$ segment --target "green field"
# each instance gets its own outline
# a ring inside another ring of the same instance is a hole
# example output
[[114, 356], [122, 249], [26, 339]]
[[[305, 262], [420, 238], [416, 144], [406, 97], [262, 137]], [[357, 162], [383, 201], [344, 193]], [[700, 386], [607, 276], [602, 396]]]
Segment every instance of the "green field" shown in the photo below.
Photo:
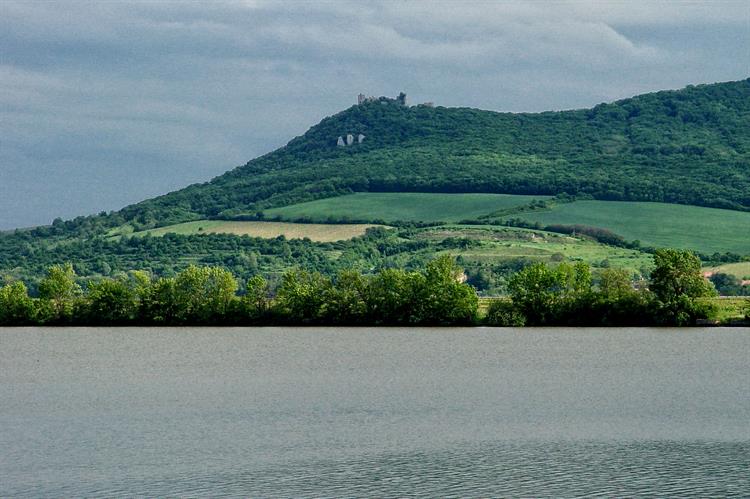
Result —
[[750, 212], [743, 212], [683, 205], [643, 202], [591, 201], [578, 201], [573, 203], [559, 204], [547, 211], [522, 213], [519, 218], [545, 225], [552, 224], [580, 224], [609, 229], [630, 241], [639, 239], [644, 246], [690, 248], [704, 253], [731, 252], [745, 255], [750, 254]]
[[429, 222], [433, 221], [456, 222], [466, 219], [471, 219], [497, 211], [522, 206], [536, 199], [545, 199], [545, 196], [510, 195], [504, 194], [454, 194], [432, 193], [356, 193], [354, 194], [324, 199], [266, 210], [266, 216], [280, 216], [285, 219], [295, 219], [307, 217], [315, 221], [325, 220], [329, 217], [338, 218], [347, 217], [352, 220], [419, 221]]
[[313, 241], [322, 242], [330, 242], [350, 239], [364, 234], [366, 229], [376, 225], [366, 224], [304, 224], [277, 222], [230, 221], [203, 220], [201, 221], [188, 222], [135, 233], [133, 235], [143, 235], [162, 236], [168, 233], [174, 233], [184, 235], [207, 233], [219, 233], [251, 236], [265, 238], [273, 238], [283, 235], [288, 239], [302, 239], [306, 237]]
[[[578, 201], [573, 203], [560, 203], [545, 211], [528, 211], [508, 216], [542, 224], [585, 225], [608, 229], [629, 241], [638, 240], [645, 246], [687, 248], [709, 254], [716, 252], [731, 252], [743, 255], [750, 254], [750, 213], [693, 206], [645, 202], [591, 201]], [[290, 219], [308, 218], [313, 221], [321, 221], [330, 218], [362, 221], [383, 220], [391, 222], [396, 220], [457, 222], [466, 219], [473, 219], [501, 210], [506, 210], [525, 205], [535, 199], [545, 199], [541, 196], [486, 194], [392, 193], [358, 193], [349, 195], [324, 199], [266, 210], [267, 215]]]

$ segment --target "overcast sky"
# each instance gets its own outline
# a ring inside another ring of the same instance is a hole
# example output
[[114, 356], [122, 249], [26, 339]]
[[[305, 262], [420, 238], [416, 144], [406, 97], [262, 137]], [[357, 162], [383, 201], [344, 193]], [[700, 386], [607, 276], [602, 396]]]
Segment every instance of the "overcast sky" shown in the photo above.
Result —
[[533, 111], [579, 108], [655, 90], [750, 77], [750, 3], [746, 1], [661, 2], [651, 1], [544, 2], [393, 1], [373, 2], [270, 1], [218, 2], [45, 2], [0, 0], [0, 229], [48, 223], [57, 216], [66, 218], [113, 209], [212, 177], [282, 145], [322, 119], [354, 104], [358, 93], [393, 96], [405, 90], [411, 103], [430, 101], [447, 106], [465, 106], [504, 111]]

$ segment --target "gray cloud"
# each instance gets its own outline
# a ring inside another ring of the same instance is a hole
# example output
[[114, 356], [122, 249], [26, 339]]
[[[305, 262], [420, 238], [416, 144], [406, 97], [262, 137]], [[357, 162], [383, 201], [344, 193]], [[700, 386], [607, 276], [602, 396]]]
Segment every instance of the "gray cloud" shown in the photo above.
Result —
[[151, 3], [86, 2], [42, 3], [5, 1], [0, 4], [0, 228], [46, 223], [56, 216], [68, 217], [112, 209], [211, 177], [279, 146], [324, 117], [350, 106], [358, 92], [380, 95], [407, 91], [411, 100], [507, 111], [533, 111], [581, 107], [645, 92], [691, 84], [747, 78], [750, 67], [750, 6], [745, 2], [488, 2], [346, 1], [326, 2], [280, 1]]

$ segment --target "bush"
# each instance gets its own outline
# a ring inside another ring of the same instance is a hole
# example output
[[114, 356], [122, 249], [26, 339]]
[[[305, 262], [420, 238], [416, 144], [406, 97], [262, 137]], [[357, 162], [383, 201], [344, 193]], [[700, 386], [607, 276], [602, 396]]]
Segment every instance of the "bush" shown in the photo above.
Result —
[[499, 299], [491, 301], [485, 319], [485, 323], [492, 326], [511, 327], [523, 327], [526, 323], [526, 319], [523, 313], [515, 307], [512, 301]]

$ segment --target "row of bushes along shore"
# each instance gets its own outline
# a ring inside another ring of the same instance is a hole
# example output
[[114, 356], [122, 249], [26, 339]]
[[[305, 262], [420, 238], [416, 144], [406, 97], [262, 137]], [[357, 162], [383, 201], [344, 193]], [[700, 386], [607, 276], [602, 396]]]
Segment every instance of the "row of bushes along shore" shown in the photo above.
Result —
[[264, 277], [254, 275], [240, 291], [237, 279], [225, 268], [191, 266], [174, 276], [153, 279], [144, 271], [132, 271], [119, 277], [88, 281], [81, 288], [71, 264], [52, 266], [39, 286], [39, 297], [30, 297], [24, 283], [18, 280], [0, 288], [0, 326], [46, 325], [122, 326], [129, 325], [336, 325], [359, 326], [432, 325], [452, 326], [469, 325], [518, 326], [564, 325], [577, 326], [693, 325], [712, 317], [713, 305], [703, 298], [715, 295], [714, 287], [701, 276], [699, 258], [687, 251], [663, 249], [654, 253], [655, 268], [647, 286], [635, 287], [625, 271], [607, 268], [594, 283], [590, 267], [584, 263], [551, 266], [541, 263], [530, 265], [511, 277], [508, 298], [493, 300], [481, 314], [476, 290], [461, 280], [463, 272], [449, 256], [438, 257], [421, 270], [385, 269], [371, 275], [347, 270], [332, 278], [302, 270], [288, 270], [273, 293]]

